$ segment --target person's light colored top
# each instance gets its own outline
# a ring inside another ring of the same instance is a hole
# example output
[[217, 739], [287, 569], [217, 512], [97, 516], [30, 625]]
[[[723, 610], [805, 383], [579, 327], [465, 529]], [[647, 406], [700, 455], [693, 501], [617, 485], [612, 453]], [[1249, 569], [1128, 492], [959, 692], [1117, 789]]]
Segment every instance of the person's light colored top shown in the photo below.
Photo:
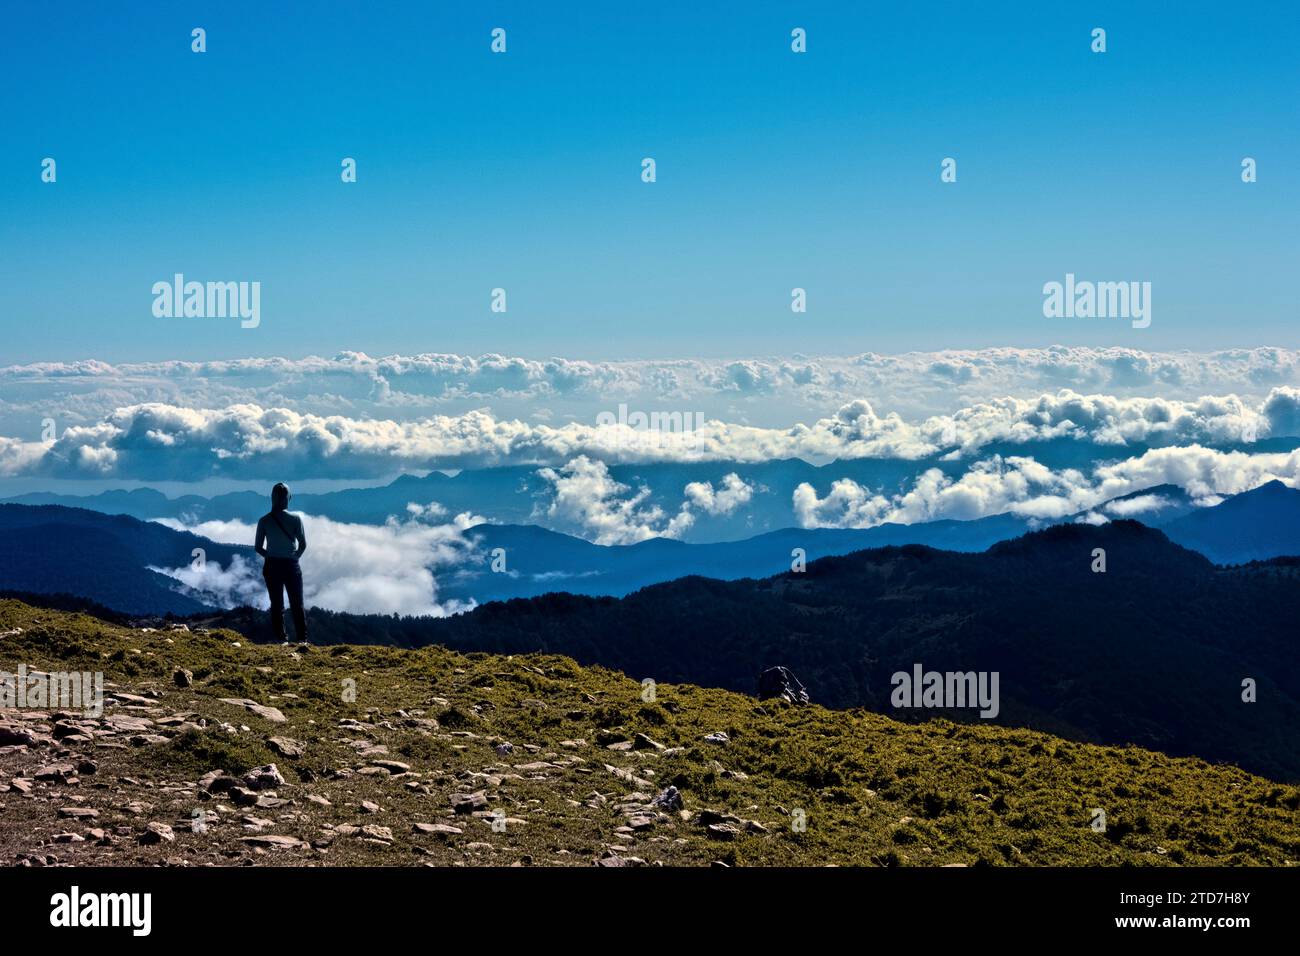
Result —
[[265, 557], [282, 558], [298, 558], [306, 549], [307, 545], [303, 523], [300, 517], [286, 510], [269, 512], [259, 520], [256, 531], [255, 548], [257, 552]]

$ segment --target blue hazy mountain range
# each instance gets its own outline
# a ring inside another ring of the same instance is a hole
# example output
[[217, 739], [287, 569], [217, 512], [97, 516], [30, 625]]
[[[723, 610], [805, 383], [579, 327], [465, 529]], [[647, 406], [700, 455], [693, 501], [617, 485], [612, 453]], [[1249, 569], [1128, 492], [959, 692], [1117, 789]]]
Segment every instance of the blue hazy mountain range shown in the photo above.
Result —
[[[610, 464], [610, 476], [631, 490], [647, 489], [646, 507], [657, 506], [671, 517], [682, 505], [684, 487], [691, 482], [719, 483], [733, 472], [755, 489], [751, 499], [731, 514], [711, 514], [697, 510], [693, 524], [680, 535], [680, 540], [695, 543], [734, 541], [797, 525], [790, 501], [795, 488], [806, 481], [824, 495], [838, 479], [848, 479], [887, 496], [906, 491], [922, 471], [936, 469], [955, 481], [969, 469], [970, 461], [957, 455], [941, 454], [925, 460], [873, 459], [838, 460], [818, 466], [799, 459], [778, 459], [755, 463], [734, 462]], [[403, 475], [385, 485], [294, 496], [292, 510], [343, 522], [373, 524], [407, 516], [409, 505], [439, 504], [450, 515], [468, 511], [497, 524], [535, 525], [566, 533], [578, 530], [554, 524], [546, 513], [555, 488], [539, 474], [538, 466], [527, 465], [468, 470], [451, 475], [436, 471], [423, 476]], [[186, 495], [172, 498], [154, 489], [112, 490], [84, 496], [35, 491], [5, 498], [4, 503], [64, 505], [147, 519], [172, 518], [190, 526], [208, 520], [256, 521], [268, 508], [267, 492], [239, 491], [212, 496]], [[1034, 460], [1052, 469], [1085, 468], [1118, 457], [1116, 448], [1067, 438], [1026, 444], [991, 445], [981, 449], [981, 458], [1033, 455]], [[1296, 437], [1264, 440], [1248, 446], [1221, 445], [1224, 451], [1289, 452], [1298, 445]], [[1125, 445], [1122, 457], [1141, 456], [1149, 446]]]
[[[901, 491], [922, 467], [939, 467], [954, 478], [963, 471], [963, 463], [865, 459], [818, 466], [796, 459], [746, 464], [731, 462], [610, 465], [609, 476], [628, 487], [649, 489], [646, 507], [657, 505], [670, 515], [682, 504], [684, 487], [691, 482], [717, 483], [733, 471], [756, 488], [742, 514], [720, 515], [699, 514], [683, 539], [703, 542], [742, 538], [794, 525], [790, 502], [793, 491], [803, 481], [825, 488], [840, 477], [889, 492]], [[468, 511], [500, 524], [548, 525], [545, 511], [554, 487], [540, 475], [537, 465], [480, 469], [453, 474], [402, 475], [385, 486], [355, 488], [318, 494], [295, 494], [292, 510], [352, 523], [379, 524], [391, 516], [406, 517], [408, 505], [438, 503], [449, 515]], [[191, 525], [210, 520], [255, 521], [268, 508], [266, 493], [243, 491], [207, 497], [188, 495], [172, 498], [152, 489], [106, 491], [87, 497], [40, 492], [6, 498], [7, 503], [63, 505], [131, 515], [143, 519], [174, 518]]]
[[[437, 571], [439, 598], [483, 602], [565, 591], [577, 594], [622, 596], [651, 584], [694, 575], [727, 580], [763, 577], [789, 570], [798, 548], [808, 560], [890, 545], [921, 544], [948, 551], [976, 552], [1049, 524], [1071, 523], [1097, 515], [1125, 516], [1125, 504], [1144, 498], [1159, 498], [1165, 506], [1141, 511], [1143, 522], [1160, 529], [1171, 539], [1221, 564], [1300, 554], [1300, 492], [1275, 481], [1200, 509], [1176, 486], [1162, 485], [1118, 498], [1090, 512], [1046, 523], [1007, 513], [969, 521], [944, 520], [910, 525], [887, 524], [865, 529], [780, 529], [737, 541], [696, 544], [657, 537], [634, 545], [606, 546], [532, 525], [486, 524], [473, 527], [465, 534], [476, 546], [461, 565]], [[203, 607], [201, 596], [182, 593], [177, 582], [150, 569], [187, 566], [197, 546], [224, 568], [237, 553], [255, 562], [251, 547], [226, 545], [130, 516], [56, 505], [0, 504], [0, 528], [8, 543], [0, 552], [0, 590], [73, 594], [128, 613], [191, 613]], [[104, 494], [91, 499], [104, 506], [125, 494], [134, 504], [156, 500], [148, 491]], [[494, 549], [503, 549], [505, 571], [492, 571]]]
[[183, 593], [175, 580], [150, 568], [171, 568], [191, 564], [195, 549], [202, 549], [208, 559], [228, 567], [234, 555], [247, 550], [123, 515], [113, 515], [65, 507], [0, 505], [0, 530], [5, 544], [0, 549], [0, 590], [49, 594], [63, 593], [86, 598], [118, 611], [131, 614], [197, 613], [210, 605]]

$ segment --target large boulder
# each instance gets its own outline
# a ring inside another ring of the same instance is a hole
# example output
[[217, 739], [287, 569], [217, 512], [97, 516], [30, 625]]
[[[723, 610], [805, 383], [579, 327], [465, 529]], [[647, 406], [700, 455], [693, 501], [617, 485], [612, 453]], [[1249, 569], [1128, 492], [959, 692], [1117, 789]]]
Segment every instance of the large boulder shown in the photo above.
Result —
[[809, 696], [803, 684], [784, 666], [774, 666], [763, 671], [759, 678], [757, 696], [761, 699], [781, 698], [792, 704], [809, 704]]

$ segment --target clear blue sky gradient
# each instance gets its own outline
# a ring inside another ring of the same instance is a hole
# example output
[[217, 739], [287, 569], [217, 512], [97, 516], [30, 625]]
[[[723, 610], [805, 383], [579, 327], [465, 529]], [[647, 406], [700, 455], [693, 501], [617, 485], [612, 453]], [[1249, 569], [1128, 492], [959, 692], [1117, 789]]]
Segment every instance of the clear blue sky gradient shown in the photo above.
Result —
[[[822, 353], [1065, 343], [1160, 349], [1299, 344], [1300, 21], [1293, 4], [1161, 3], [529, 3], [11, 3], [0, 20], [0, 362], [147, 359], [438, 351], [603, 358]], [[1041, 286], [1069, 272], [1083, 278], [1153, 282], [1153, 325], [1141, 331], [1122, 321], [1044, 319]], [[179, 271], [196, 280], [261, 280], [262, 327], [243, 331], [234, 320], [155, 319], [149, 287]], [[789, 312], [791, 287], [808, 289], [809, 313]], [[489, 312], [489, 290], [508, 289], [509, 313]], [[359, 183], [340, 183], [340, 159], [357, 158]], [[807, 28], [809, 53], [790, 52], [790, 29]], [[1243, 156], [1259, 161], [1259, 183], [1239, 181]], [[491, 54], [489, 31], [507, 29], [509, 53]], [[958, 159], [958, 183], [939, 182], [940, 160]], [[40, 160], [58, 160], [58, 184], [40, 183]], [[190, 53], [192, 27], [207, 28], [208, 53]], [[641, 157], [657, 159], [658, 183], [640, 182]], [[1090, 52], [1090, 30], [1108, 30], [1108, 53]]]

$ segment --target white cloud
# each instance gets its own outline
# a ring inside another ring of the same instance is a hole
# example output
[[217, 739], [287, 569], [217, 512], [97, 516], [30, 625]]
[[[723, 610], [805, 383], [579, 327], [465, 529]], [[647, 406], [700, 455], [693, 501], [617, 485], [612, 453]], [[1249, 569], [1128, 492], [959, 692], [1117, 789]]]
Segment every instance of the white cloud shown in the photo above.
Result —
[[754, 492], [753, 484], [745, 481], [734, 471], [724, 476], [716, 489], [709, 482], [691, 482], [686, 485], [684, 491], [688, 503], [710, 515], [728, 515], [751, 500]]
[[1149, 495], [1140, 495], [1110, 502], [1103, 506], [1104, 513], [1119, 518], [1135, 518], [1153, 513], [1157, 513], [1170, 507], [1173, 503], [1166, 497], [1155, 494]]
[[553, 486], [554, 496], [545, 512], [553, 528], [570, 531], [602, 545], [630, 544], [656, 537], [675, 537], [693, 523], [693, 516], [685, 509], [670, 519], [659, 506], [648, 502], [651, 492], [646, 486], [635, 490], [613, 478], [604, 462], [580, 456], [557, 469], [551, 468], [540, 469], [539, 474]]
[[1157, 395], [1187, 401], [1206, 394], [1237, 394], [1256, 402], [1277, 386], [1300, 387], [1300, 349], [1261, 348], [1204, 352], [1153, 353], [1126, 348], [1055, 347], [1038, 349], [1001, 348], [879, 355], [594, 362], [556, 358], [540, 360], [491, 354], [476, 357], [441, 353], [376, 357], [348, 350], [330, 358], [257, 358], [204, 362], [171, 361], [111, 364], [97, 361], [0, 366], [0, 434], [19, 434], [54, 411], [60, 426], [95, 424], [119, 408], [155, 404], [211, 409], [240, 405], [291, 409], [303, 415], [410, 421], [437, 415], [459, 416], [487, 406], [496, 417], [526, 419], [543, 406], [558, 420], [590, 421], [622, 400], [648, 411], [674, 409], [773, 427], [863, 398], [915, 421], [1008, 396], [1024, 399], [1065, 390], [1128, 397]]
[[892, 412], [881, 416], [864, 398], [844, 404], [831, 416], [783, 428], [768, 428], [710, 419], [689, 430], [635, 428], [625, 423], [552, 425], [497, 417], [483, 410], [403, 421], [301, 413], [287, 408], [240, 404], [221, 409], [201, 409], [156, 403], [121, 408], [94, 425], [70, 427], [37, 453], [31, 444], [0, 438], [0, 464], [3, 474], [191, 481], [209, 477], [262, 478], [294, 473], [315, 477], [372, 478], [407, 470], [522, 464], [557, 465], [580, 456], [611, 462], [686, 461], [760, 462], [778, 458], [801, 458], [813, 463], [859, 458], [918, 460], [943, 454], [972, 457], [991, 443], [1022, 445], [1028, 455], [1034, 442], [1063, 440], [1101, 444], [1119, 450], [1131, 445], [1226, 444], [1300, 432], [1300, 389], [1282, 385], [1254, 405], [1235, 395], [1202, 397], [1192, 400], [1083, 395], [1067, 390], [1026, 399], [999, 398], [912, 423]]
[[716, 487], [708, 482], [689, 482], [684, 489], [684, 499], [673, 515], [649, 500], [652, 491], [646, 486], [635, 489], [613, 478], [604, 462], [581, 455], [559, 468], [543, 468], [537, 473], [552, 486], [553, 496], [543, 510], [549, 526], [571, 533], [603, 545], [627, 545], [657, 537], [677, 538], [694, 525], [697, 510], [713, 516], [729, 515], [752, 499], [755, 487], [732, 472], [724, 476]]
[[[834, 482], [823, 497], [808, 482], [798, 486], [791, 497], [797, 522], [804, 527], [869, 527], [888, 522], [907, 524], [942, 519], [968, 520], [1008, 512], [1028, 518], [1058, 518], [1099, 508], [1109, 500], [1164, 484], [1178, 485], [1202, 506], [1218, 502], [1221, 496], [1245, 492], [1275, 479], [1295, 487], [1300, 481], [1300, 450], [1284, 453], [1227, 452], [1195, 445], [1151, 450], [1140, 456], [1093, 467], [1090, 473], [1074, 469], [1049, 469], [1031, 458], [994, 456], [974, 463], [967, 472], [953, 479], [934, 468], [920, 473], [909, 490], [887, 497], [846, 478]], [[1149, 495], [1112, 505], [1108, 510], [1113, 517], [1138, 516], [1158, 506], [1159, 496]], [[1104, 521], [1106, 516], [1094, 511], [1085, 520]]]
[[[463, 513], [449, 523], [432, 525], [414, 519], [401, 522], [391, 519], [383, 525], [348, 524], [317, 516], [303, 516], [309, 546], [302, 558], [305, 603], [310, 606], [345, 612], [443, 616], [469, 609], [474, 605], [456, 601], [439, 602], [435, 571], [463, 563], [474, 549], [464, 532], [483, 520]], [[248, 604], [264, 608], [269, 605], [258, 560], [245, 561], [237, 556], [227, 568], [209, 561], [200, 571], [188, 566], [161, 571], [221, 606]], [[164, 518], [160, 523], [225, 543], [252, 544], [255, 526], [241, 521], [211, 521], [190, 525]]]

